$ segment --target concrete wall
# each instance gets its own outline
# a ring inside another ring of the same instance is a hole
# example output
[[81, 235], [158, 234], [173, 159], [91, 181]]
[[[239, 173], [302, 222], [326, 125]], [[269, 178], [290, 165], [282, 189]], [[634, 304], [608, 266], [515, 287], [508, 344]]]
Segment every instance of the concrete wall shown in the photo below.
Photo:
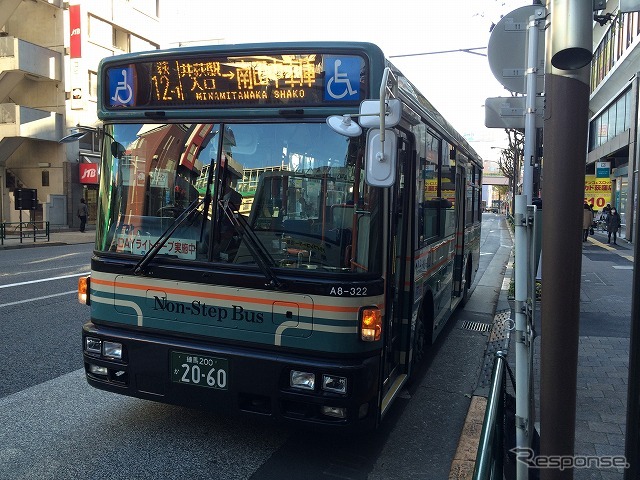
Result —
[[6, 23], [5, 30], [12, 36], [17, 37], [28, 42], [55, 50], [59, 52], [63, 52], [63, 37], [64, 33], [62, 17], [62, 10], [52, 5], [48, 5], [42, 2], [23, 1]]

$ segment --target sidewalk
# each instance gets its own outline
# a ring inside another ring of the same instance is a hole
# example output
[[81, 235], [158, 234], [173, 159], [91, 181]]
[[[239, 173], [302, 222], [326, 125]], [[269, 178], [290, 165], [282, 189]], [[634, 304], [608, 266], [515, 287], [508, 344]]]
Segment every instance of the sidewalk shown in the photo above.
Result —
[[[597, 232], [583, 244], [582, 259], [580, 314], [577, 378], [575, 448], [575, 456], [625, 456], [626, 407], [628, 374], [633, 263], [633, 245], [624, 240], [618, 239], [618, 245], [607, 244], [607, 233]], [[597, 469], [591, 461], [590, 468], [574, 468], [574, 480], [623, 480], [624, 470], [613, 468]], [[540, 354], [541, 336], [534, 339], [534, 368], [535, 426], [544, 439], [545, 432], [540, 431]], [[540, 313], [543, 304], [539, 301], [535, 324], [536, 334], [540, 336]], [[515, 365], [515, 344], [512, 340], [509, 356], [509, 364], [513, 369]]]
[[33, 238], [23, 238], [21, 243], [19, 237], [11, 235], [6, 238], [0, 246], [0, 250], [7, 250], [19, 248], [30, 248], [47, 246], [91, 243], [95, 243], [95, 225], [87, 226], [85, 233], [75, 229], [62, 229], [54, 231], [50, 231], [49, 239], [37, 237], [35, 243]]

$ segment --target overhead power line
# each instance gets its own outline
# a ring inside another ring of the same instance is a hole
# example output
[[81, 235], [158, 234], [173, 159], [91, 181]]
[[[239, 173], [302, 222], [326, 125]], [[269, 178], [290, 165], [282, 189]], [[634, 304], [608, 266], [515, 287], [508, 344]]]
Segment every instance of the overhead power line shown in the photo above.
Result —
[[476, 52], [476, 50], [486, 50], [487, 47], [477, 47], [471, 48], [448, 50], [429, 52], [408, 54], [394, 55], [390, 55], [389, 58], [409, 57], [414, 56], [430, 55], [461, 52], [473, 54], [486, 57], [487, 55], [483, 53]]

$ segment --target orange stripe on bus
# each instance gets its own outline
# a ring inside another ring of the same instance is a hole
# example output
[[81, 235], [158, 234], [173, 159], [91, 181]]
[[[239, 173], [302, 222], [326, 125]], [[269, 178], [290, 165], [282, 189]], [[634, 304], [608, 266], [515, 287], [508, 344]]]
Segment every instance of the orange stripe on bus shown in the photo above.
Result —
[[[421, 277], [429, 276], [439, 269], [447, 263], [453, 261], [455, 255], [450, 255], [450, 256], [444, 259], [440, 262], [439, 263], [434, 265], [423, 274], [422, 273]], [[409, 287], [410, 286], [412, 282], [408, 281], [410, 282], [404, 282], [405, 287]]]
[[[450, 239], [443, 242], [436, 247], [430, 248], [430, 249], [423, 252], [415, 258], [415, 259], [419, 259], [446, 246], [449, 242], [450, 243], [454, 241], [454, 239]], [[413, 256], [411, 257], [406, 257], [406, 260], [409, 261], [414, 260]]]
[[[248, 299], [248, 297], [213, 293], [192, 291], [174, 288], [155, 287], [128, 283], [118, 283], [118, 287], [141, 291], [152, 290], [158, 290], [164, 293], [169, 293], [186, 296], [191, 295], [197, 297], [211, 298], [217, 300], [240, 301], [265, 305], [272, 305], [275, 300], [267, 299], [260, 299], [258, 298]], [[313, 310], [348, 313], [357, 313], [361, 306], [353, 307], [345, 307], [330, 305], [322, 305], [306, 303], [301, 303], [297, 302], [290, 302], [298, 305], [302, 308]], [[115, 287], [114, 282], [101, 280], [92, 278], [90, 283]]]

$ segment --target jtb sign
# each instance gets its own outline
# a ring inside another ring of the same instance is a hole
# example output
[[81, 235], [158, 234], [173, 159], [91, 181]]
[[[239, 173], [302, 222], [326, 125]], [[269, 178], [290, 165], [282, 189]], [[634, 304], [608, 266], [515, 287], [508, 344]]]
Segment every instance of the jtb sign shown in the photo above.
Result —
[[81, 18], [80, 5], [70, 5], [69, 8], [70, 36], [70, 58], [72, 59], [81, 57], [81, 47], [82, 43], [81, 36]]
[[81, 184], [99, 184], [98, 164], [93, 164], [85, 163], [83, 164], [79, 164], [79, 176]]

